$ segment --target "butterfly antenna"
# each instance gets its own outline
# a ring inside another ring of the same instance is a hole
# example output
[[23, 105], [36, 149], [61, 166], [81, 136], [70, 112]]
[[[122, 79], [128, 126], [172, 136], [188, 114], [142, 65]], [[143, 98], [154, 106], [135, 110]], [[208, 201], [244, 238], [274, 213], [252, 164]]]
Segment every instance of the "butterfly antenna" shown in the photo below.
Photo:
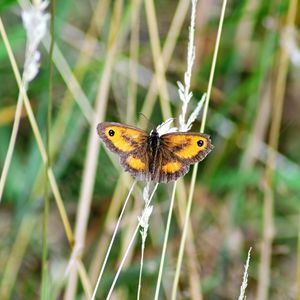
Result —
[[141, 112], [140, 111], [140, 115], [142, 115], [148, 122], [149, 123], [151, 124], [153, 128], [155, 127], [153, 123]]

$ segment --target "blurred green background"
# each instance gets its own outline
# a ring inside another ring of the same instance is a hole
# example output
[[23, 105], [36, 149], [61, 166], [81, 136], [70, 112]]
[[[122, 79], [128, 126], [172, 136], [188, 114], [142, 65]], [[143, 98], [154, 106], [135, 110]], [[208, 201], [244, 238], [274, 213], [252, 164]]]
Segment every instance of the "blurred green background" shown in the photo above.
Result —
[[[298, 32], [299, 18], [299, 3], [295, 1], [240, 0], [228, 2], [221, 39], [205, 132], [211, 135], [215, 149], [199, 166], [190, 222], [193, 237], [188, 240], [180, 278], [178, 299], [238, 299], [248, 249], [252, 246], [247, 299], [300, 299], [299, 209], [300, 187], [300, 101]], [[118, 159], [102, 147], [94, 158], [90, 150], [100, 145], [92, 119], [94, 110], [102, 115], [102, 120], [121, 122], [151, 130], [152, 125], [140, 116], [141, 111], [155, 124], [160, 124], [167, 116], [168, 106], [175, 119], [182, 109], [175, 82], [183, 80], [186, 64], [190, 8], [189, 1], [159, 0], [154, 1], [156, 19], [150, 19], [151, 13], [143, 1], [102, 0], [76, 1], [55, 1], [55, 42], [61, 54], [54, 53], [53, 103], [52, 122], [50, 139], [52, 166], [72, 229], [80, 227], [80, 215], [87, 209], [86, 224], [83, 228], [82, 260], [93, 287], [121, 206], [124, 201], [131, 178], [125, 176], [118, 164]], [[17, 140], [0, 208], [0, 285], [1, 299], [40, 299], [43, 209], [45, 194], [45, 173], [41, 157], [25, 109], [23, 109]], [[194, 95], [188, 111], [193, 109], [207, 88], [222, 2], [198, 0], [195, 37], [196, 53], [191, 86]], [[64, 275], [72, 252], [55, 202], [51, 192], [47, 239], [50, 299], [66, 299], [66, 287], [70, 285], [69, 274]], [[169, 202], [171, 197], [172, 184], [160, 184], [154, 200], [154, 210], [150, 222], [150, 233], [146, 245], [141, 299], [153, 299]], [[10, 138], [19, 91], [2, 38], [0, 44], [0, 165], [2, 170]], [[104, 299], [143, 205], [141, 190], [144, 184], [140, 183], [126, 212], [98, 293], [99, 299]], [[183, 221], [182, 208], [185, 204], [192, 171], [181, 182], [178, 190], [164, 271], [161, 299], [169, 299], [169, 290], [172, 285]], [[49, 82], [49, 60], [48, 47], [41, 46], [40, 72], [29, 85], [28, 96], [45, 143]], [[16, 1], [2, 0], [0, 4], [0, 15], [20, 70], [23, 70], [26, 36], [20, 15], [22, 10]], [[140, 257], [140, 236], [117, 283], [115, 299], [136, 299]], [[156, 45], [163, 54], [165, 71], [161, 78], [156, 63], [160, 59], [153, 49]], [[167, 98], [156, 89], [155, 77], [166, 79]], [[81, 300], [85, 294], [80, 279], [74, 297]], [[201, 116], [191, 130], [199, 132]], [[150, 35], [158, 29], [158, 44]], [[87, 202], [81, 207], [78, 200], [84, 198]], [[89, 184], [91, 195], [83, 194]], [[270, 145], [277, 145], [275, 152], [270, 152]], [[291, 9], [297, 17], [292, 21]], [[96, 174], [88, 171], [96, 166]], [[270, 260], [270, 266], [263, 263]]]

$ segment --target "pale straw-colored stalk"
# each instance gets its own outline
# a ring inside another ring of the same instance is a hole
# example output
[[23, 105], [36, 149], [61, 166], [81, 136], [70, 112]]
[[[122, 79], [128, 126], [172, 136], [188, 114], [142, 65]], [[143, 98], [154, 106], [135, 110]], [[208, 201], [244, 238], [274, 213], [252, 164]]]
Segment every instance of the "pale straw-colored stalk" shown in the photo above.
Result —
[[7, 260], [5, 268], [1, 271], [2, 277], [1, 275], [0, 296], [1, 299], [12, 299], [11, 294], [17, 277], [18, 271], [22, 263], [22, 259], [25, 253], [25, 249], [24, 244], [28, 244], [30, 241], [30, 237], [27, 233], [28, 230], [32, 231], [36, 227], [38, 223], [37, 224], [38, 219], [31, 216], [33, 215], [26, 215], [22, 220], [21, 226], [17, 233], [15, 241], [11, 250], [9, 251], [11, 252]]
[[[190, 3], [190, 1], [180, 0], [178, 4], [167, 35], [165, 43], [162, 50], [162, 56], [164, 64], [165, 70], [169, 63], [176, 44], [177, 39], [187, 14]], [[145, 116], [150, 116], [154, 105], [157, 94], [158, 87], [154, 76], [149, 86], [145, 101], [141, 111]], [[177, 185], [177, 189], [181, 195], [185, 194], [185, 187], [183, 181], [179, 181]], [[145, 119], [141, 119], [139, 123], [142, 127], [145, 126]], [[180, 197], [178, 201], [186, 202], [185, 198]], [[196, 282], [197, 282], [198, 286], [200, 283], [199, 276], [196, 276], [198, 278]], [[191, 272], [189, 277], [195, 276], [195, 273]], [[199, 286], [194, 288], [194, 290], [199, 290]], [[163, 115], [164, 119], [168, 119], [166, 115]], [[191, 282], [194, 282], [191, 277]], [[180, 210], [182, 207], [180, 205]], [[198, 295], [200, 293], [195, 293]], [[188, 257], [191, 259], [191, 256]]]
[[146, 18], [147, 16], [148, 29], [150, 37], [150, 41], [152, 53], [154, 65], [156, 77], [156, 84], [157, 82], [160, 98], [160, 102], [162, 111], [164, 118], [170, 118], [172, 114], [169, 103], [169, 97], [166, 80], [165, 75], [165, 68], [161, 51], [160, 47], [159, 36], [156, 17], [154, 4], [153, 0], [145, 0]]
[[[86, 116], [86, 119], [89, 123], [93, 114], [89, 103], [80, 86], [72, 73], [70, 68], [59, 49], [56, 47], [53, 58], [57, 68], [61, 73], [75, 100], [80, 103], [79, 107], [84, 107], [83, 115]], [[75, 68], [80, 68], [80, 72], [81, 76], [87, 68], [83, 68], [82, 65], [88, 65], [88, 61], [91, 57], [93, 50], [90, 48], [95, 48], [96, 44], [90, 35], [94, 34], [95, 28], [93, 25], [97, 20], [97, 30], [101, 30], [101, 26], [98, 25], [104, 18], [100, 16], [105, 13], [107, 5], [104, 4], [109, 1], [101, 1], [95, 10], [95, 13], [91, 21], [91, 26], [87, 33], [87, 37], [81, 47], [80, 51], [82, 51], [78, 64]], [[52, 139], [51, 148], [51, 157], [54, 157], [61, 143], [64, 130], [62, 125], [69, 119], [68, 115], [72, 112], [73, 99], [68, 92], [69, 97], [64, 97], [62, 101], [61, 107], [56, 118], [51, 134]], [[9, 278], [15, 278], [19, 269], [16, 267], [21, 265], [17, 262], [23, 258], [18, 255], [18, 261], [16, 258], [16, 251], [11, 251], [6, 268], [6, 274], [10, 273]], [[44, 174], [40, 170], [36, 179], [31, 198], [34, 198], [37, 193], [39, 193], [42, 185], [42, 178]], [[27, 242], [34, 226], [26, 226], [26, 220], [20, 224], [19, 231], [25, 226], [27, 229], [26, 234], [28, 237], [22, 239]], [[86, 284], [87, 280], [85, 280], [84, 273], [81, 268], [79, 268], [80, 276], [86, 291], [88, 291], [90, 284]], [[27, 1], [24, 0], [19, 2], [23, 9], [24, 9], [31, 4]], [[21, 93], [18, 100], [17, 108], [21, 108]], [[22, 245], [24, 252], [27, 245], [25, 241]], [[77, 80], [80, 80], [78, 73], [80, 73], [75, 71], [77, 75]], [[76, 263], [80, 263], [80, 260], [76, 259]], [[10, 284], [13, 284], [14, 280], [10, 280]], [[16, 112], [15, 121], [17, 118], [18, 112]], [[15, 247], [20, 251], [19, 245]], [[49, 50], [48, 45], [45, 50]], [[5, 276], [2, 277], [5, 281]], [[89, 57], [88, 53], [91, 53]]]
[[129, 191], [124, 203], [118, 219], [111, 239], [107, 250], [105, 256], [99, 275], [95, 286], [91, 300], [94, 300], [96, 296], [96, 293], [97, 291], [106, 265], [116, 236], [121, 221], [126, 207], [134, 188], [136, 184], [136, 180], [135, 180], [132, 185]]
[[[34, 116], [33, 111], [24, 86], [22, 83], [21, 76], [13, 53], [5, 31], [5, 29], [1, 17], [0, 18], [0, 33], [1, 35], [10, 60], [17, 84], [24, 102], [25, 106], [28, 116], [29, 121], [33, 131], [43, 163], [46, 164], [48, 159], [45, 147], [42, 140], [41, 134], [38, 127], [36, 120]], [[73, 233], [66, 213], [61, 195], [54, 175], [53, 171], [50, 166], [47, 171], [49, 181], [51, 189], [59, 211], [68, 241], [71, 247], [73, 247], [74, 243]], [[84, 273], [80, 272], [80, 276], [84, 278]]]
[[48, 300], [50, 294], [49, 279], [48, 256], [48, 227], [50, 198], [49, 191], [49, 184], [48, 173], [47, 171], [52, 164], [50, 153], [50, 138], [51, 126], [52, 114], [53, 92], [53, 76], [54, 72], [53, 59], [53, 50], [54, 46], [55, 30], [54, 26], [55, 22], [55, 0], [52, 0], [50, 4], [51, 20], [50, 25], [51, 39], [49, 53], [49, 76], [48, 95], [46, 127], [46, 150], [48, 158], [44, 169], [45, 173], [44, 196], [44, 204], [42, 236], [42, 269], [41, 273], [42, 277], [41, 284], [41, 300]]
[[130, 21], [131, 23], [130, 27], [131, 31], [130, 42], [130, 51], [129, 74], [130, 72], [128, 87], [128, 95], [126, 103], [127, 106], [126, 111], [126, 123], [134, 123], [136, 119], [136, 109], [137, 87], [137, 65], [139, 53], [139, 44], [140, 22], [140, 11], [142, 0], [133, 0], [132, 3], [132, 9]]
[[[286, 83], [288, 73], [289, 59], [288, 53], [285, 48], [281, 48], [279, 54], [278, 61], [276, 61], [277, 71], [275, 79], [274, 94], [272, 98], [272, 109], [270, 129], [269, 140], [269, 150], [267, 154], [267, 159], [265, 172], [264, 197], [263, 226], [260, 263], [259, 268], [258, 283], [256, 299], [261, 300], [265, 300], [269, 298], [269, 291], [271, 270], [272, 245], [274, 234], [273, 214], [274, 206], [274, 199], [273, 195], [274, 191], [273, 173], [276, 168], [276, 152], [278, 148], [280, 130]], [[296, 19], [297, 5], [297, 0], [290, 0], [286, 20], [286, 26], [289, 27], [294, 25]]]
[[125, 252], [121, 262], [116, 273], [111, 286], [108, 294], [106, 298], [107, 300], [111, 297], [116, 283], [120, 273], [122, 269], [129, 252], [130, 251], [134, 241], [139, 229], [141, 224], [144, 219], [145, 215], [149, 213], [148, 209], [151, 203], [153, 197], [155, 193], [158, 186], [158, 184], [156, 184], [153, 189], [150, 198], [149, 196], [149, 200], [146, 204], [141, 217], [140, 216], [139, 221], [136, 227], [131, 239]]
[[141, 249], [140, 269], [139, 276], [138, 287], [137, 298], [138, 300], [140, 299], [140, 295], [142, 283], [142, 273], [143, 269], [144, 257], [145, 244], [148, 233], [149, 223], [149, 219], [152, 213], [153, 208], [154, 207], [149, 205], [150, 200], [149, 195], [150, 186], [150, 182], [147, 182], [143, 192], [143, 197], [145, 204], [145, 208], [142, 217], [138, 217], [141, 229], [140, 232], [142, 238]]
[[[162, 58], [165, 70], [169, 64], [176, 45], [176, 42], [188, 11], [189, 1], [185, 0], [180, 0], [178, 4], [167, 35], [165, 43], [162, 50]], [[150, 117], [154, 105], [158, 90], [158, 85], [154, 76], [149, 86], [147, 94], [145, 98], [145, 101], [141, 110], [142, 113], [147, 116]], [[144, 126], [144, 119], [141, 119], [139, 122], [141, 126]], [[164, 119], [167, 119], [169, 116], [163, 112]]]
[[[193, 95], [190, 91], [190, 86], [192, 74], [192, 69], [195, 58], [194, 34], [195, 30], [195, 25], [196, 7], [197, 1], [193, 0], [192, 3], [191, 17], [191, 21], [189, 31], [189, 37], [187, 59], [187, 70], [184, 76], [184, 84], [178, 81], [178, 90], [180, 98], [182, 102], [182, 111], [179, 118], [180, 131], [184, 132], [189, 130], [199, 113], [202, 107], [203, 103], [205, 99], [205, 94], [202, 98], [195, 109], [191, 114], [186, 122], [186, 117], [188, 105]], [[171, 220], [172, 213], [175, 199], [175, 195], [176, 187], [177, 182], [175, 182], [173, 187], [173, 191], [171, 199], [164, 241], [160, 264], [158, 277], [156, 287], [155, 295], [155, 299], [158, 299], [159, 295], [163, 269], [169, 232]]]
[[[0, 17], [0, 31], [6, 50], [7, 50], [12, 67], [19, 89], [22, 96], [31, 126], [44, 164], [47, 162], [47, 155], [37, 123], [33, 113], [31, 105], [29, 100], [24, 86], [22, 83], [21, 77], [11, 48], [1, 19]], [[50, 185], [60, 213], [64, 226], [67, 237], [70, 244], [72, 246], [74, 241], [72, 232], [63, 203], [53, 171], [50, 167], [48, 173]]]
[[[48, 2], [46, 1], [34, 1], [33, 6], [22, 11], [23, 22], [26, 32], [27, 39], [26, 40], [26, 46], [24, 68], [22, 76], [22, 83], [26, 91], [29, 84], [36, 76], [39, 70], [40, 53], [37, 49], [46, 33], [47, 23], [49, 18], [49, 14], [45, 12]], [[23, 107], [23, 98], [21, 92], [19, 92], [12, 132], [6, 156], [1, 174], [0, 183], [0, 202], [1, 202], [5, 184], [7, 179], [8, 173], [12, 158], [17, 136]]]
[[[95, 179], [98, 156], [100, 148], [100, 142], [96, 133], [96, 128], [98, 123], [104, 120], [107, 105], [110, 83], [115, 56], [117, 49], [117, 44], [119, 36], [121, 18], [123, 7], [123, 0], [117, 0], [114, 5], [113, 14], [111, 19], [110, 34], [109, 32], [107, 55], [101, 80], [99, 84], [95, 106], [95, 114], [90, 129], [86, 155], [84, 166], [82, 183], [81, 185], [80, 194], [75, 227], [75, 239], [80, 245], [84, 245], [87, 226], [91, 203]], [[77, 283], [77, 273], [74, 269], [70, 274], [65, 295], [65, 300], [74, 299], [76, 293]]]
[[[175, 277], [173, 282], [172, 293], [171, 299], [175, 300], [176, 298], [179, 279], [182, 262], [187, 235], [192, 203], [197, 173], [198, 168], [198, 164], [195, 164], [193, 170], [187, 205], [183, 230], [180, 245], [177, 261], [175, 273]], [[208, 109], [212, 87], [217, 58], [223, 25], [226, 10], [227, 0], [224, 0], [222, 6], [216, 41], [211, 68], [208, 85], [205, 104], [203, 114], [201, 125], [200, 132], [203, 133], [205, 128]]]
[[[33, 131], [38, 147], [38, 149], [41, 155], [43, 163], [46, 164], [48, 159], [45, 147], [42, 141], [41, 135], [31, 107], [31, 105], [27, 95], [26, 90], [22, 82], [20, 74], [12, 51], [1, 19], [0, 20], [0, 29], [3, 40], [8, 53], [20, 92], [20, 94], [23, 99], [28, 116], [29, 121]], [[64, 227], [70, 246], [73, 247], [73, 235], [70, 224], [68, 220], [66, 212], [63, 203], [53, 171], [50, 166], [47, 171], [49, 182], [57, 205]], [[27, 76], [28, 78], [33, 77], [35, 67], [28, 72]], [[82, 280], [86, 282], [88, 280], [83, 280], [84, 274], [80, 271], [80, 276]], [[33, 59], [37, 59], [36, 55]], [[86, 288], [83, 282], [85, 290]], [[9, 268], [9, 265], [6, 266]]]
[[125, 198], [125, 190], [130, 188], [130, 184], [128, 184], [129, 180], [129, 176], [123, 172], [116, 183], [116, 187], [114, 191], [113, 195], [111, 199], [109, 208], [105, 216], [101, 238], [99, 239], [92, 258], [90, 264], [89, 271], [91, 282], [95, 285], [96, 282], [99, 275], [99, 272], [103, 263], [110, 240], [110, 236], [109, 234], [113, 231], [110, 224], [115, 224], [119, 213], [121, 208], [122, 202], [119, 200]]
[[238, 300], [246, 300], [246, 298], [245, 294], [248, 283], [248, 272], [250, 261], [251, 252], [252, 248], [250, 247], [247, 258], [244, 271], [242, 284], [240, 288], [240, 294]]
[[164, 263], [166, 252], [168, 239], [171, 221], [175, 199], [175, 195], [177, 182], [176, 180], [173, 185], [172, 195], [171, 198], [168, 214], [167, 222], [164, 239], [163, 247], [162, 251], [160, 264], [158, 276], [156, 286], [155, 295], [154, 299], [157, 300], [159, 299], [159, 294], [162, 276]]
[[[182, 111], [179, 117], [179, 123], [181, 131], [187, 131], [191, 127], [186, 124], [186, 116], [188, 105], [192, 97], [192, 93], [190, 91], [190, 85], [192, 74], [192, 68], [195, 57], [194, 38], [195, 22], [196, 8], [197, 1], [192, 1], [191, 24], [189, 30], [189, 38], [187, 60], [187, 70], [184, 77], [184, 85], [178, 81], [178, 88], [180, 98], [182, 102]], [[173, 185], [173, 189], [170, 204], [165, 233], [160, 263], [158, 276], [156, 285], [155, 296], [155, 300], [159, 299], [159, 295], [162, 277], [163, 269], [166, 253], [167, 246], [170, 227], [173, 210], [175, 199], [175, 193], [177, 184], [177, 180]]]

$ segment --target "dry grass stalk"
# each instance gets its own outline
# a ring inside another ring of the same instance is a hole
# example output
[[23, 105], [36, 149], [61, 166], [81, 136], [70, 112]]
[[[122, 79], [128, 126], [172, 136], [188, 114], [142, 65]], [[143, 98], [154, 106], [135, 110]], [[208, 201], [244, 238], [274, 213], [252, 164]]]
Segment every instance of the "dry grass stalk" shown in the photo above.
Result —
[[[172, 294], [172, 299], [176, 299], [177, 292], [177, 288], [179, 280], [180, 271], [182, 263], [183, 255], [184, 250], [187, 237], [188, 227], [193, 197], [195, 186], [198, 164], [193, 167], [192, 179], [189, 192], [188, 201], [186, 212], [184, 226], [180, 246], [177, 262], [175, 274], [175, 278], [173, 283]], [[215, 69], [219, 47], [223, 25], [225, 14], [226, 7], [227, 3], [227, 0], [224, 0], [222, 6], [218, 30], [214, 52], [209, 80], [208, 85], [207, 93], [207, 97], [205, 103], [201, 125], [200, 132], [204, 132], [206, 121], [208, 109], [209, 102], [211, 93]]]
[[[96, 134], [96, 128], [98, 123], [104, 120], [108, 98], [108, 95], [112, 70], [116, 53], [120, 27], [120, 19], [122, 14], [123, 4], [123, 0], [119, 0], [115, 2], [108, 41], [107, 57], [106, 60], [96, 99], [95, 109], [95, 113], [90, 130], [86, 158], [84, 166], [83, 176], [77, 213], [75, 232], [76, 243], [80, 245], [84, 246], [87, 225], [96, 173], [96, 169], [100, 144]], [[70, 275], [65, 296], [65, 299], [74, 299], [77, 286], [77, 273], [75, 269]]]
[[[259, 268], [258, 285], [256, 299], [261, 300], [267, 300], [269, 296], [270, 275], [271, 265], [272, 245], [274, 233], [273, 230], [273, 212], [274, 208], [273, 189], [273, 172], [276, 167], [276, 152], [278, 148], [280, 127], [281, 123], [285, 89], [288, 70], [288, 63], [289, 61], [288, 54], [284, 48], [281, 48], [279, 55], [277, 68], [279, 69], [275, 80], [275, 84], [272, 107], [271, 124], [269, 142], [270, 147], [268, 153], [265, 174], [264, 208], [263, 225], [263, 232], [261, 250], [261, 260]], [[286, 25], [291, 27], [295, 22], [297, 7], [297, 0], [290, 0], [287, 14]]]

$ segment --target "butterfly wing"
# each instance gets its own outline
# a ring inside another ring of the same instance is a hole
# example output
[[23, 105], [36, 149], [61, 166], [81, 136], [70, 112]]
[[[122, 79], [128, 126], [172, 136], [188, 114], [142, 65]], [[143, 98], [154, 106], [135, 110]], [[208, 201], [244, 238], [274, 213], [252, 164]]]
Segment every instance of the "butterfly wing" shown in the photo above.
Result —
[[178, 178], [183, 176], [188, 172], [189, 168], [189, 164], [184, 162], [180, 159], [171, 151], [167, 148], [162, 146], [158, 149], [158, 153], [157, 155], [155, 171], [151, 176], [151, 180], [155, 182], [167, 182], [177, 180]]
[[108, 149], [120, 156], [120, 162], [123, 168], [133, 176], [141, 180], [145, 180], [149, 171], [148, 170], [149, 167], [147, 151], [147, 140], [148, 136], [146, 132], [140, 129], [130, 126], [118, 123], [110, 122], [105, 122], [98, 124], [97, 129], [98, 134]]
[[213, 148], [214, 148], [212, 144], [209, 136], [205, 134], [195, 133], [170, 133], [161, 136], [162, 147], [166, 148], [182, 161], [188, 164], [193, 164], [202, 160], [210, 153]]
[[160, 182], [166, 182], [175, 180], [187, 173], [189, 169], [189, 165], [203, 160], [213, 148], [209, 135], [197, 133], [170, 133], [160, 136], [160, 147], [157, 162], [157, 169], [155, 173], [154, 180]]

